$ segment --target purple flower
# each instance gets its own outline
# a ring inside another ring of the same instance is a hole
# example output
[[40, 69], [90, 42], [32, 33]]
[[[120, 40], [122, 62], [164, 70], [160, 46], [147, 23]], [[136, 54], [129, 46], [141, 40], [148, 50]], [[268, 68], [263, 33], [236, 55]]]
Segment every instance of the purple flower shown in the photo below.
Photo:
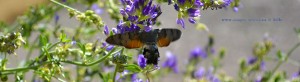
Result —
[[262, 75], [258, 75], [255, 80], [255, 82], [261, 82], [262, 80]]
[[194, 5], [198, 8], [202, 7], [204, 4], [200, 1], [202, 0], [195, 0]]
[[200, 16], [200, 10], [198, 9], [191, 8], [187, 10], [190, 17], [196, 17]]
[[128, 20], [132, 22], [133, 22], [137, 21], [138, 17], [139, 16], [133, 16], [129, 15]]
[[62, 0], [62, 2], [66, 2], [66, 0]]
[[106, 24], [104, 27], [104, 34], [107, 35], [109, 34], [108, 26]]
[[98, 4], [93, 4], [91, 7], [91, 8], [95, 13], [99, 15], [102, 14], [103, 10], [100, 8]]
[[107, 46], [106, 50], [109, 51], [110, 51], [115, 47], [112, 45], [108, 45], [110, 46]]
[[178, 23], [176, 24], [180, 24], [183, 28], [185, 28], [185, 24], [183, 18], [177, 18], [176, 22]]
[[201, 67], [197, 69], [194, 73], [194, 77], [197, 79], [202, 79], [200, 78], [204, 77], [205, 73], [205, 68], [203, 67]]
[[233, 7], [233, 11], [235, 12], [238, 12], [239, 8], [238, 10], [238, 7]]
[[54, 17], [55, 23], [56, 24], [57, 24], [59, 19], [61, 18], [59, 16], [56, 12], [55, 14], [55, 19]]
[[146, 32], [147, 32], [151, 31], [152, 27], [150, 26], [145, 26], [144, 28]]
[[169, 51], [166, 52], [167, 59], [164, 63], [163, 66], [164, 68], [168, 68], [172, 69], [174, 73], [178, 73], [177, 60], [176, 56], [174, 55]]
[[124, 9], [120, 9], [120, 14], [123, 14], [121, 15], [126, 16], [126, 11]]
[[114, 34], [118, 34], [118, 32], [117, 28], [112, 28], [112, 30]]
[[174, 9], [177, 11], [179, 11], [179, 6], [176, 4], [174, 4]]
[[298, 78], [300, 75], [300, 71], [297, 72], [293, 74], [292, 73], [291, 79]]
[[138, 78], [138, 74], [137, 73], [133, 73], [135, 74], [132, 74], [131, 78], [132, 82], [143, 82], [142, 79]]
[[194, 18], [190, 17], [189, 20], [190, 23], [195, 24], [196, 22]]
[[254, 64], [258, 59], [256, 58], [258, 57], [250, 57], [247, 59], [247, 63], [250, 65]]
[[132, 15], [135, 11], [135, 7], [133, 5], [131, 6], [127, 5], [125, 9], [126, 13], [130, 15]]
[[149, 14], [150, 9], [152, 4], [152, 0], [150, 0], [147, 6], [145, 6], [142, 12], [143, 15], [145, 15]]
[[203, 58], [207, 58], [207, 54], [201, 47], [197, 47], [193, 49], [190, 54], [190, 59], [195, 58], [202, 57]]
[[140, 67], [142, 68], [146, 67], [146, 59], [145, 59], [143, 54], [139, 54], [138, 57], [138, 62], [137, 62]]

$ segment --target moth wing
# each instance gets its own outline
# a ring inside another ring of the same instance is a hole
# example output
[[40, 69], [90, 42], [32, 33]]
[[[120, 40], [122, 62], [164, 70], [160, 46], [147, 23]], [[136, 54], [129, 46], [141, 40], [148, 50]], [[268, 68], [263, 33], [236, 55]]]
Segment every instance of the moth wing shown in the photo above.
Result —
[[164, 47], [168, 46], [171, 42], [178, 40], [181, 36], [181, 31], [177, 29], [156, 29], [159, 30], [158, 34], [157, 45], [160, 47]]
[[116, 34], [108, 37], [106, 40], [107, 43], [114, 45], [124, 46], [126, 48], [130, 49], [135, 48], [139, 48], [143, 46], [144, 45], [142, 41], [141, 41], [139, 37], [139, 32], [137, 31], [133, 31], [135, 32], [128, 32], [121, 34]]

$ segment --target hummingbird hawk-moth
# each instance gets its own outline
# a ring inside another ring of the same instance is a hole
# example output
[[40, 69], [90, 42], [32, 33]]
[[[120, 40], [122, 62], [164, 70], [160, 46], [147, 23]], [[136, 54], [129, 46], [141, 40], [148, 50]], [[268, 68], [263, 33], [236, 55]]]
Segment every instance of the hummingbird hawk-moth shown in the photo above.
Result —
[[106, 40], [107, 43], [114, 45], [124, 46], [126, 48], [130, 49], [139, 48], [143, 48], [143, 54], [144, 56], [147, 60], [147, 64], [152, 64], [156, 65], [158, 64], [159, 52], [157, 46], [162, 47], [166, 47], [172, 42], [178, 40], [181, 36], [181, 31], [177, 29], [165, 28], [163, 29], [155, 29], [148, 32], [144, 31], [135, 31], [127, 32], [120, 34], [116, 34], [108, 37]]

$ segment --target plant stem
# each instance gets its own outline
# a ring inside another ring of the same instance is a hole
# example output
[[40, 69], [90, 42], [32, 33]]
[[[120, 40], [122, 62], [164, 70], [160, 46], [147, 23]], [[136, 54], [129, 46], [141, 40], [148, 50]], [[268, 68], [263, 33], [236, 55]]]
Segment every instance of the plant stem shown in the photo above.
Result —
[[108, 58], [111, 54], [114, 54], [118, 52], [119, 51], [114, 52], [115, 50], [115, 48], [106, 55], [98, 60], [95, 61], [90, 63], [77, 62], [68, 60], [62, 60], [61, 62], [72, 64], [82, 66], [91, 66], [103, 61], [104, 60]]
[[61, 3], [54, 0], [49, 0], [52, 2], [58, 5], [65, 7], [65, 8], [73, 10], [78, 13], [82, 13], [81, 12], [75, 9]]
[[273, 76], [276, 71], [284, 62], [288, 60], [288, 59], [291, 55], [294, 50], [295, 50], [300, 46], [300, 42], [298, 43], [288, 52], [286, 57], [285, 57], [284, 61], [279, 61], [275, 67], [271, 72], [272, 73], [271, 76], [272, 74]]
[[116, 64], [116, 65], [113, 77], [113, 82], [117, 82], [115, 81], [116, 79], [116, 75], [118, 71], [119, 65], [120, 64]]

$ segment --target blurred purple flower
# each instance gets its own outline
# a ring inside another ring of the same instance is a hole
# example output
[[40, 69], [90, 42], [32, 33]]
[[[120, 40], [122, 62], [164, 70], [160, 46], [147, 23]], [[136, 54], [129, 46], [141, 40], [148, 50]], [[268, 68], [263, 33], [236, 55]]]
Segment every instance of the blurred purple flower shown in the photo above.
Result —
[[93, 4], [91, 7], [91, 8], [96, 14], [101, 15], [103, 11], [99, 6], [98, 4]]
[[144, 28], [146, 32], [147, 32], [151, 31], [152, 27], [150, 26], [145, 26]]
[[197, 47], [193, 49], [190, 54], [190, 59], [195, 58], [202, 57], [203, 58], [207, 58], [207, 54], [201, 47]]
[[181, 28], [185, 28], [185, 24], [183, 18], [177, 18], [176, 22], [178, 23], [176, 24], [179, 24], [183, 27]]
[[66, 2], [66, 0], [62, 0], [62, 2]]
[[110, 46], [107, 46], [106, 50], [109, 51], [110, 51], [115, 47], [112, 45], [108, 45]]
[[174, 9], [177, 11], [179, 11], [179, 6], [176, 4], [174, 4]]
[[133, 5], [129, 6], [128, 4], [125, 9], [126, 13], [130, 15], [132, 15], [135, 11], [135, 9]]
[[300, 75], [300, 71], [297, 72], [292, 74], [291, 79], [298, 78]]
[[174, 55], [169, 51], [167, 51], [166, 54], [167, 58], [163, 65], [162, 66], [162, 67], [167, 68], [168, 68], [172, 69], [174, 73], [178, 73], [177, 60], [176, 56]]
[[196, 79], [200, 79], [204, 77], [205, 75], [205, 68], [204, 67], [200, 67], [193, 73], [195, 74], [193, 74]]
[[183, 5], [184, 4], [186, 0], [177, 0], [177, 2], [181, 5]]
[[138, 17], [139, 16], [133, 16], [129, 15], [128, 18], [129, 21], [133, 22], [137, 21]]
[[189, 20], [190, 23], [195, 24], [196, 22], [194, 18], [190, 17]]
[[55, 19], [54, 17], [55, 24], [57, 24], [59, 19], [60, 19], [60, 17], [56, 12], [55, 15]]
[[136, 73], [135, 73], [131, 75], [131, 78], [132, 82], [143, 82], [142, 79], [138, 78], [138, 74]]
[[238, 7], [233, 7], [233, 11], [235, 12], [238, 12], [239, 8], [238, 10]]
[[118, 32], [117, 28], [112, 28], [112, 30], [114, 34], [118, 34]]
[[255, 82], [262, 82], [262, 77], [263, 79], [262, 75], [257, 75], [259, 76], [256, 76]]
[[121, 15], [126, 16], [126, 11], [124, 9], [120, 9], [120, 14], [123, 14]]
[[145, 6], [142, 12], [143, 15], [145, 15], [149, 14], [150, 8], [151, 10], [152, 0], [150, 0], [148, 4], [146, 5], [148, 6]]
[[204, 4], [200, 1], [202, 0], [195, 0], [194, 5], [198, 8], [202, 7]]
[[138, 57], [138, 62], [137, 62], [140, 67], [142, 68], [146, 67], [146, 57], [145, 59], [143, 54], [139, 54]]
[[104, 34], [107, 35], [109, 34], [109, 30], [107, 25], [105, 25], [104, 28]]
[[257, 57], [248, 57], [247, 62], [250, 66], [251, 65], [253, 64], [258, 60]]
[[200, 10], [199, 9], [191, 8], [187, 10], [190, 17], [196, 17], [200, 16]]

